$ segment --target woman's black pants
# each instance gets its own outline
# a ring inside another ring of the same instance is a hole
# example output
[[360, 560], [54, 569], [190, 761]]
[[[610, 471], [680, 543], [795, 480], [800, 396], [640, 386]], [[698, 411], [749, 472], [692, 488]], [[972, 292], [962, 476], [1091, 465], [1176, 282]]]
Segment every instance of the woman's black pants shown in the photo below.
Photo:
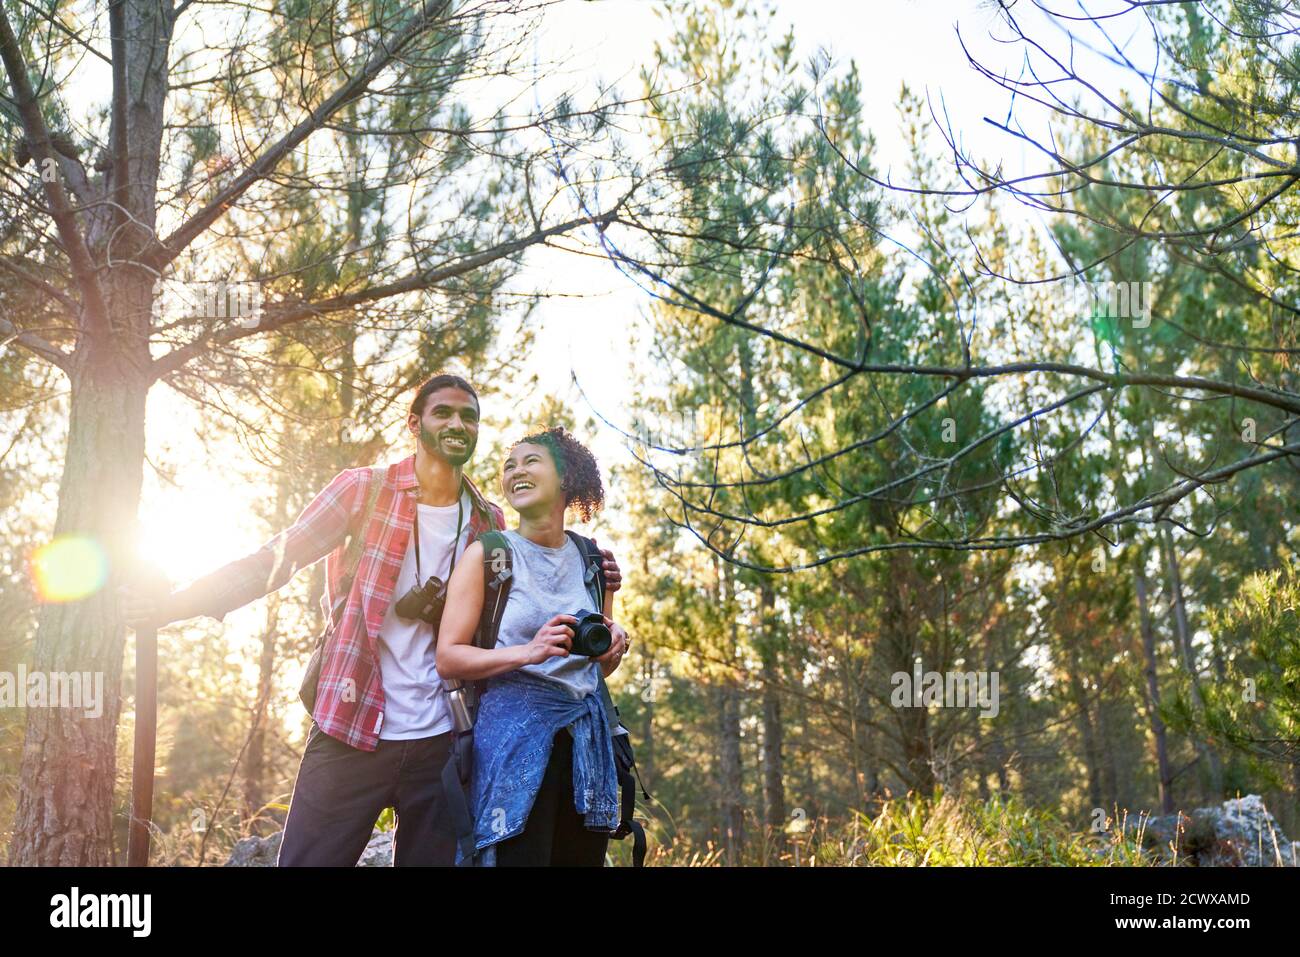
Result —
[[568, 730], [561, 729], [555, 736], [547, 768], [522, 833], [497, 844], [496, 866], [603, 866], [609, 833], [588, 830], [574, 804], [573, 791], [572, 737]]

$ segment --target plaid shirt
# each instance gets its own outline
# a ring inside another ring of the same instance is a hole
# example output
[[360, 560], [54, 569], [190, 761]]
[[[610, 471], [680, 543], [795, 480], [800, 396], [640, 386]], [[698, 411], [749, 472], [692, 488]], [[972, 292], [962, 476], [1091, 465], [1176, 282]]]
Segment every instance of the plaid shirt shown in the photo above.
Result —
[[[325, 645], [313, 718], [324, 732], [356, 748], [373, 752], [377, 746], [385, 702], [377, 649], [379, 628], [393, 597], [393, 591], [414, 523], [419, 488], [414, 454], [387, 467], [375, 506], [357, 571], [337, 628]], [[327, 593], [322, 599], [327, 618], [342, 588], [346, 534], [360, 522], [372, 478], [371, 468], [352, 468], [339, 473], [304, 510], [292, 526], [273, 537], [256, 552], [200, 579], [187, 589], [197, 600], [202, 613], [219, 621], [230, 611], [282, 587], [298, 571], [326, 556]], [[487, 530], [505, 528], [504, 513], [465, 478], [472, 505], [468, 529], [471, 543]]]

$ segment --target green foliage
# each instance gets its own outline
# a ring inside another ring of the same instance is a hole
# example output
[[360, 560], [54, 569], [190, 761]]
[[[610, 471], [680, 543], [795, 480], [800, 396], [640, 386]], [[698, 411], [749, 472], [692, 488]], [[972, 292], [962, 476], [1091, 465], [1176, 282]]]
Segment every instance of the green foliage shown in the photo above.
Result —
[[[802, 819], [798, 828], [789, 828], [790, 846], [780, 860], [786, 866], [957, 866], [1159, 866], [1165, 863], [1158, 855], [1142, 848], [1143, 822], [1108, 822], [1110, 829], [1098, 835], [1081, 835], [1051, 814], [1029, 809], [1015, 796], [970, 802], [939, 791], [930, 799], [912, 794], [885, 802], [876, 815], [855, 812], [847, 818]], [[667, 846], [655, 846], [647, 863], [659, 866], [708, 866], [720, 863], [721, 850], [706, 842], [702, 847], [684, 839]], [[763, 863], [756, 857], [742, 862], [753, 865]]]
[[1290, 561], [1278, 570], [1253, 574], [1242, 581], [1237, 594], [1227, 606], [1209, 610], [1206, 623], [1216, 642], [1234, 650], [1222, 677], [1200, 684], [1205, 710], [1198, 716], [1188, 681], [1184, 681], [1168, 707], [1168, 721], [1179, 730], [1207, 735], [1212, 742], [1220, 742], [1247, 757], [1255, 772], [1272, 780], [1275, 786], [1284, 787], [1300, 765], [1300, 642], [1300, 570]]

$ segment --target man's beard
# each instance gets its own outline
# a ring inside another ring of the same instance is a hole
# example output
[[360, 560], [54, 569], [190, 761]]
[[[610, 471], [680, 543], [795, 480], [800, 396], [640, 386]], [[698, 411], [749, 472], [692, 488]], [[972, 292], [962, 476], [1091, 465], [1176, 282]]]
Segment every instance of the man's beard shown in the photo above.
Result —
[[428, 453], [443, 459], [452, 465], [458, 467], [466, 463], [472, 456], [475, 447], [473, 437], [466, 433], [456, 433], [466, 441], [464, 452], [451, 452], [445, 449], [437, 436], [421, 424], [420, 428], [419, 441]]

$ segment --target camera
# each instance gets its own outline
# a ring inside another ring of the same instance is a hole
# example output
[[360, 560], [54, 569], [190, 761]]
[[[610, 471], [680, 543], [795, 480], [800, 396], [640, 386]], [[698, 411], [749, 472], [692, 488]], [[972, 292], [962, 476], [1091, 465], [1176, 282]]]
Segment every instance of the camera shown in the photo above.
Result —
[[598, 657], [608, 651], [612, 643], [611, 632], [604, 622], [604, 616], [599, 612], [580, 611], [569, 613], [578, 621], [570, 626], [574, 632], [570, 649], [570, 653], [590, 657]]
[[395, 615], [405, 619], [420, 620], [433, 625], [436, 630], [440, 622], [446, 598], [446, 583], [436, 576], [431, 576], [423, 586], [417, 585], [412, 587], [394, 606]]

